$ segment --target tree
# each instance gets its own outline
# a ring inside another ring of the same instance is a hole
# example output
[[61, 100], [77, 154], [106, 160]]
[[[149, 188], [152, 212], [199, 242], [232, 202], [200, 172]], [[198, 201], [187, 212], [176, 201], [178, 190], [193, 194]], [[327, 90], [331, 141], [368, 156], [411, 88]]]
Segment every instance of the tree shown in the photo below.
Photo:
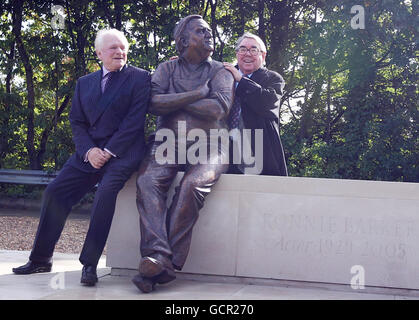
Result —
[[[419, 181], [418, 156], [418, 99], [417, 74], [418, 62], [416, 36], [418, 21], [418, 7], [415, 1], [370, 0], [362, 4], [365, 10], [365, 29], [351, 29], [351, 9], [355, 2], [350, 0], [327, 1], [321, 0], [233, 0], [147, 1], [113, 0], [47, 0], [41, 1], [5, 0], [0, 6], [0, 30], [3, 40], [0, 44], [0, 120], [1, 124], [0, 153], [0, 167], [59, 169], [74, 150], [68, 118], [68, 114], [76, 80], [81, 76], [99, 69], [101, 65], [95, 54], [94, 41], [97, 31], [103, 28], [117, 28], [125, 33], [130, 43], [129, 63], [152, 71], [163, 61], [176, 54], [173, 38], [173, 29], [180, 19], [189, 14], [201, 14], [213, 30], [215, 46], [213, 58], [222, 61], [235, 60], [234, 43], [246, 30], [258, 34], [265, 42], [268, 48], [267, 67], [282, 74], [287, 81], [279, 112], [283, 142], [291, 175], [335, 178], [401, 181]], [[52, 29], [52, 5], [61, 5], [65, 13], [64, 29]], [[155, 129], [155, 117], [148, 115], [146, 133], [150, 134]]]

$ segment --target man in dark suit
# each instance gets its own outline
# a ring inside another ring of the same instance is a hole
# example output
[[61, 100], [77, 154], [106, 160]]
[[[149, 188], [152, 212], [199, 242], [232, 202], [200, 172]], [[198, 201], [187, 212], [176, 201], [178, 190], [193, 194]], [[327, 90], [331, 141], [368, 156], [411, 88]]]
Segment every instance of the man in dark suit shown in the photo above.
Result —
[[68, 215], [75, 204], [98, 183], [92, 208], [89, 228], [79, 260], [83, 265], [81, 283], [91, 286], [95, 285], [97, 281], [96, 267], [105, 245], [113, 217], [117, 194], [140, 164], [144, 153], [144, 124], [151, 91], [151, 76], [147, 71], [131, 66], [126, 66], [128, 47], [128, 43], [123, 33], [115, 29], [99, 31], [95, 41], [96, 52], [103, 65], [102, 69], [82, 77], [78, 80], [73, 98], [70, 119], [76, 151], [65, 164], [56, 179], [48, 185], [44, 193], [39, 226], [28, 263], [12, 270], [17, 274], [27, 274], [50, 271], [52, 266], [52, 257], [55, 245], [61, 234]]
[[[225, 68], [231, 72], [236, 82], [236, 88], [234, 102], [229, 115], [229, 128], [232, 129], [236, 128], [240, 130], [245, 129], [252, 129], [252, 131], [259, 129], [263, 129], [263, 164], [260, 166], [261, 172], [256, 172], [263, 175], [286, 176], [287, 172], [286, 162], [282, 145], [279, 134], [278, 121], [278, 115], [273, 112], [278, 110], [280, 98], [283, 93], [283, 89], [285, 84], [284, 79], [276, 72], [263, 67], [266, 56], [266, 47], [262, 40], [256, 35], [250, 33], [246, 33], [236, 42], [236, 55], [238, 66], [234, 66], [229, 63], [224, 63]], [[242, 162], [236, 163], [230, 165], [229, 173], [246, 173], [247, 166]], [[255, 145], [258, 141], [253, 137], [248, 141], [251, 145], [251, 149], [254, 154], [257, 149]], [[233, 136], [232, 147], [236, 143]], [[243, 137], [243, 143], [247, 142]], [[230, 155], [230, 159], [234, 158]]]

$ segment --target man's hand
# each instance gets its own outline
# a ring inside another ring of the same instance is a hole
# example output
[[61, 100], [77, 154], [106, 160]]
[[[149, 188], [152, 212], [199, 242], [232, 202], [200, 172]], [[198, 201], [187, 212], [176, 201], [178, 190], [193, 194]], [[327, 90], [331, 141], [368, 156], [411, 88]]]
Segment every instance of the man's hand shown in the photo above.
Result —
[[112, 156], [107, 152], [100, 149], [101, 148], [94, 147], [89, 151], [88, 156], [88, 160], [92, 166], [96, 169], [100, 169]]
[[107, 161], [114, 156], [106, 150], [103, 150], [103, 152], [105, 156], [107, 159]]
[[227, 62], [223, 62], [224, 67], [230, 72], [231, 72], [233, 76], [235, 81], [238, 82], [242, 79], [242, 76], [238, 70], [231, 64]]

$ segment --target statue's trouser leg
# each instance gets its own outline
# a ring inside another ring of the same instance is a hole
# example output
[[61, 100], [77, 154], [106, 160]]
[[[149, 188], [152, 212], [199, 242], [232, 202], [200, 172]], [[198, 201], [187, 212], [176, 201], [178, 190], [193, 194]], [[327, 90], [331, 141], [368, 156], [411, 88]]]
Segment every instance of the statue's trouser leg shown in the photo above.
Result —
[[211, 191], [211, 187], [217, 182], [221, 174], [227, 172], [228, 168], [228, 164], [202, 164], [192, 165], [188, 167], [183, 178], [178, 186], [171, 206], [168, 212], [168, 216], [167, 225], [169, 241], [172, 252], [172, 262], [175, 268], [181, 270], [186, 260], [190, 246], [192, 234], [192, 230], [198, 218], [199, 210], [203, 207], [205, 198]]
[[166, 205], [167, 193], [173, 180], [176, 176], [178, 169], [178, 165], [159, 165], [155, 160], [153, 155], [148, 154], [140, 167], [137, 180], [137, 206], [140, 217], [140, 222], [141, 242], [140, 246], [141, 256], [154, 256], [159, 253], [171, 260], [172, 252], [168, 240], [166, 227], [167, 207]]

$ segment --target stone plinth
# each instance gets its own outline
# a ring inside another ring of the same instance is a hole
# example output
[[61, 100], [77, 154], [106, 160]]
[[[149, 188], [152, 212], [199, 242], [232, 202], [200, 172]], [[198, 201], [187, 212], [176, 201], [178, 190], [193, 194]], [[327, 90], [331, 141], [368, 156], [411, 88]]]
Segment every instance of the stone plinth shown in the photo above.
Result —
[[[207, 198], [193, 233], [192, 245], [188, 259], [182, 272], [211, 275], [317, 282], [349, 285], [357, 279], [369, 286], [396, 288], [419, 289], [419, 183], [406, 183], [284, 177], [224, 175]], [[140, 257], [139, 248], [140, 235], [138, 214], [135, 202], [135, 175], [127, 183], [118, 197], [115, 215], [108, 241], [107, 266], [119, 269], [137, 269]], [[181, 178], [182, 174], [178, 174], [177, 183]]]

